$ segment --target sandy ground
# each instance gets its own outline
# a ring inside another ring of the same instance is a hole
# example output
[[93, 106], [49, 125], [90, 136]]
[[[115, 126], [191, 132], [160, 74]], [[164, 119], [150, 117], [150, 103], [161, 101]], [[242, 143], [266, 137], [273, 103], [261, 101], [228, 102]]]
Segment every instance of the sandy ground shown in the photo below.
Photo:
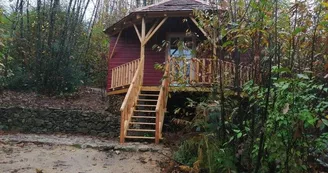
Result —
[[36, 169], [43, 170], [37, 173], [107, 173], [157, 173], [161, 172], [160, 164], [166, 159], [162, 154], [155, 152], [126, 152], [110, 150], [111, 151], [100, 151], [96, 149], [88, 148], [84, 149], [72, 146], [34, 143], [10, 142], [0, 142], [0, 173], [36, 173]]

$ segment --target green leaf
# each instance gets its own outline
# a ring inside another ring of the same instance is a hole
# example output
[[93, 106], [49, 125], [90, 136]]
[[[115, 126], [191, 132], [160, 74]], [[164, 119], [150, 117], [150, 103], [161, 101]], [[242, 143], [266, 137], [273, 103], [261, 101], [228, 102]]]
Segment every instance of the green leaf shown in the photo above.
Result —
[[303, 74], [297, 74], [297, 77], [303, 79], [309, 79], [309, 77], [307, 75]]
[[322, 121], [327, 127], [328, 125], [328, 120], [324, 119], [322, 119]]
[[243, 135], [242, 134], [241, 132], [237, 134], [237, 138], [239, 138]]
[[225, 42], [222, 46], [224, 48], [228, 46], [233, 44], [233, 41], [229, 41]]
[[296, 28], [293, 32], [293, 35], [297, 35], [298, 33], [302, 32], [303, 28], [301, 27]]

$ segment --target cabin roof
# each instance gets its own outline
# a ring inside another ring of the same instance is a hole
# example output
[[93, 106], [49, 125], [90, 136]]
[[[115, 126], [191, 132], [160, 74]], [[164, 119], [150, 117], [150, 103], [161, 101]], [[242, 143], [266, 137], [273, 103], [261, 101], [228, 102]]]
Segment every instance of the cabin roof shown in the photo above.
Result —
[[213, 10], [213, 6], [201, 0], [164, 0], [160, 2], [150, 5], [144, 7], [138, 8], [131, 12], [126, 16], [117, 22], [106, 29], [105, 28], [104, 32], [109, 35], [113, 35], [117, 33], [122, 29], [126, 28], [133, 25], [132, 23], [137, 22], [140, 20], [141, 16], [150, 18], [171, 17], [186, 17], [191, 16], [194, 9], [205, 10]]
[[203, 1], [199, 0], [165, 0], [158, 3], [151, 5], [139, 8], [134, 11], [137, 12], [153, 12], [158, 11], [156, 12], [178, 11], [182, 11], [180, 10], [187, 11], [191, 11], [194, 9], [206, 10], [210, 10], [212, 8], [210, 5]]

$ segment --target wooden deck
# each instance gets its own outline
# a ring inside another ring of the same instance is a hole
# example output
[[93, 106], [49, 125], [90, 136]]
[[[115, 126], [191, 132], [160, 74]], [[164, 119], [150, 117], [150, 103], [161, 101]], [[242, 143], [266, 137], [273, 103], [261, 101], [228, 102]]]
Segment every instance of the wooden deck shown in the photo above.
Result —
[[[162, 82], [160, 86], [143, 86], [144, 66], [144, 57], [124, 64], [113, 69], [111, 89], [108, 93], [110, 95], [127, 93], [121, 107], [121, 119], [120, 142], [124, 143], [126, 139], [135, 139], [154, 140], [157, 144], [161, 138], [162, 140], [162, 129], [164, 122], [164, 118], [166, 110], [168, 95], [169, 92], [210, 92], [212, 82], [218, 82], [221, 78], [225, 87], [230, 87], [236, 85], [234, 78], [236, 74], [236, 69], [239, 73], [240, 79], [238, 84], [240, 87], [253, 77], [253, 66], [239, 66], [237, 69], [234, 63], [222, 61], [220, 60], [216, 61], [208, 59], [198, 59], [194, 58], [190, 59], [171, 59], [166, 63]], [[214, 74], [214, 66], [218, 67], [218, 72]], [[218, 75], [218, 78], [214, 79], [214, 75]]]

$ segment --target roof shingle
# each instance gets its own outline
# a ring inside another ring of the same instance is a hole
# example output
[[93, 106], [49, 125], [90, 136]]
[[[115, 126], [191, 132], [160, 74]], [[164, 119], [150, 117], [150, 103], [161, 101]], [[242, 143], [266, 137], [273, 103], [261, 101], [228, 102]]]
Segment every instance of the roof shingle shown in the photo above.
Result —
[[210, 10], [212, 7], [206, 3], [200, 0], [164, 0], [164, 1], [151, 5], [136, 9], [134, 12], [152, 12], [171, 11], [191, 11], [195, 9], [206, 10]]

